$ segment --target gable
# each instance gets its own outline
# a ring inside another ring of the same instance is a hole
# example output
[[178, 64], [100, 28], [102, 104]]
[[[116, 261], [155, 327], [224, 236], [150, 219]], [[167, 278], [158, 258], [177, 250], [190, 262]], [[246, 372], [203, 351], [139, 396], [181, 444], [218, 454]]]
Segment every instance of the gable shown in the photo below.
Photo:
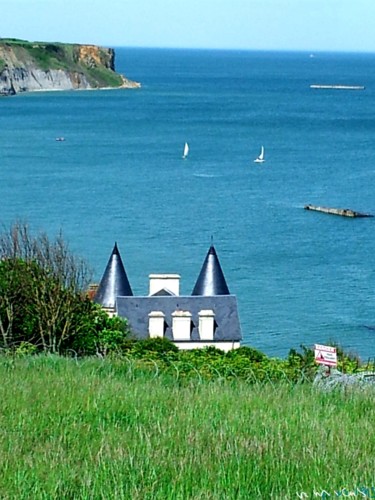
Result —
[[166, 288], [164, 288], [153, 294], [152, 295], [153, 297], [158, 296], [175, 296], [175, 294]]

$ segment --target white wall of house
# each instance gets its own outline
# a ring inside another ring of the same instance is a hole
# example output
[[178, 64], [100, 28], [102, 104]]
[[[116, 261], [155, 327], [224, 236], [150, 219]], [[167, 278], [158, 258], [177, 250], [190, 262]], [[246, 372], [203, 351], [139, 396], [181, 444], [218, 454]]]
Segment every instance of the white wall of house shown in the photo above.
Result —
[[212, 346], [227, 352], [231, 350], [236, 349], [240, 347], [240, 342], [220, 342], [216, 341], [212, 342], [196, 342], [192, 341], [188, 342], [182, 342], [174, 341], [173, 343], [180, 349], [184, 350], [188, 350], [207, 347]]

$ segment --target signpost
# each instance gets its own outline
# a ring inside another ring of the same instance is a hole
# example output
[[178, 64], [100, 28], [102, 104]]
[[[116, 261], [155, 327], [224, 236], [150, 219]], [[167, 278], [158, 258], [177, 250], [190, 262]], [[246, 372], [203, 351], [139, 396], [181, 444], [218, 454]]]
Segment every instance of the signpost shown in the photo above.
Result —
[[331, 367], [331, 366], [336, 367], [337, 365], [337, 349], [334, 347], [316, 344], [315, 345], [315, 360], [317, 363], [325, 365]]

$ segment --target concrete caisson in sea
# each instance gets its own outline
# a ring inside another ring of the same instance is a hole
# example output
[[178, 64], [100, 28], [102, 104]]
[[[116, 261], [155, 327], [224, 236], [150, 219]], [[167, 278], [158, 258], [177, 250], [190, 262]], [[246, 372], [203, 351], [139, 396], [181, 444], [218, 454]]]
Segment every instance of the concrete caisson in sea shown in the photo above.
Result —
[[335, 208], [323, 207], [309, 204], [304, 206], [304, 209], [307, 210], [320, 212], [328, 214], [337, 215], [345, 217], [356, 218], [360, 218], [373, 217], [373, 215], [348, 209]]
[[323, 84], [325, 85], [317, 84], [313, 84], [309, 86], [312, 89], [320, 89], [327, 90], [331, 89], [336, 90], [365, 90], [365, 86], [359, 85], [345, 85], [337, 84], [333, 85]]

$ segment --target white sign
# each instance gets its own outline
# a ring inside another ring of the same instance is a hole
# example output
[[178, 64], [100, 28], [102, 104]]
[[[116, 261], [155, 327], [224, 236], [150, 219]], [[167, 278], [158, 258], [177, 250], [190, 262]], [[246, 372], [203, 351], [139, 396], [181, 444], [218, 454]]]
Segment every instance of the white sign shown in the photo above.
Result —
[[315, 344], [315, 361], [320, 364], [323, 364], [329, 366], [337, 366], [337, 351], [335, 347], [327, 346], [323, 345]]

